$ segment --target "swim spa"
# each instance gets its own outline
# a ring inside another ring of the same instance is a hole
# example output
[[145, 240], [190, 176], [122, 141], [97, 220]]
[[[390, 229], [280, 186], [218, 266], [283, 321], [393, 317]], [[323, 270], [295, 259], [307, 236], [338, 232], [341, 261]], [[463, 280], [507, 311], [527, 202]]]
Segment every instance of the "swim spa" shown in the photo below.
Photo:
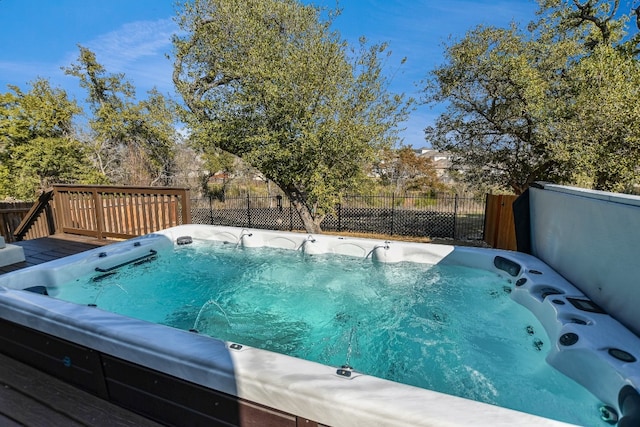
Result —
[[[191, 309], [170, 310], [177, 327], [200, 330], [199, 334], [134, 318], [144, 310], [135, 307], [125, 316], [106, 311], [110, 297], [122, 294], [137, 300], [154, 299], [161, 307], [172, 298], [166, 295], [156, 298], [148, 291], [133, 298], [133, 290], [105, 284], [115, 276], [139, 271], [154, 285], [160, 280], [151, 275], [168, 252], [195, 251], [208, 241], [215, 242], [223, 251], [254, 256], [261, 247], [292, 251], [300, 260], [321, 259], [331, 253], [353, 259], [370, 269], [367, 274], [384, 273], [387, 266], [408, 262], [445, 269], [455, 266], [480, 269], [500, 279], [498, 284], [482, 292], [490, 299], [520, 303], [536, 316], [543, 330], [531, 322], [515, 325], [532, 358], [515, 365], [517, 370], [543, 369], [534, 361], [545, 360], [590, 390], [595, 397], [589, 403], [593, 424], [582, 419], [564, 420], [587, 425], [601, 425], [598, 409], [623, 416], [619, 396], [625, 386], [637, 387], [636, 355], [640, 354], [637, 338], [605, 313], [556, 273], [536, 258], [519, 253], [449, 246], [393, 242], [195, 225], [181, 226], [0, 277], [4, 351], [40, 365], [97, 394], [152, 417], [176, 424], [185, 423], [184, 406], [199, 419], [220, 419], [233, 424], [255, 412], [276, 417], [283, 426], [298, 418], [328, 425], [555, 425], [552, 420], [361, 373], [357, 352], [366, 354], [359, 324], [343, 310], [334, 310], [331, 321], [348, 325], [336, 339], [337, 356], [327, 365], [258, 348], [259, 342], [222, 341], [205, 336], [241, 322], [243, 310], [234, 310], [218, 299], [194, 300]], [[79, 281], [88, 286], [87, 293], [75, 303], [60, 300], [66, 286]], [[432, 322], [425, 327], [439, 327], [446, 322], [447, 308], [431, 309], [424, 317]], [[287, 325], [268, 315], [262, 323], [274, 322], [274, 340], [282, 340]], [[492, 382], [482, 381], [481, 372], [473, 372], [469, 378], [480, 378], [478, 389], [491, 390]], [[422, 340], [420, 348], [436, 353], [443, 345], [430, 346]], [[333, 264], [321, 280], [331, 286]], [[463, 375], [472, 362], [467, 362], [450, 376]], [[531, 398], [526, 390], [518, 389], [522, 401]], [[409, 362], [419, 354], [406, 349]], [[402, 371], [413, 367], [405, 359]], [[255, 337], [268, 332], [255, 328]], [[179, 266], [170, 276], [177, 281]], [[167, 322], [164, 314], [153, 322]], [[504, 325], [510, 326], [511, 318], [503, 318]], [[284, 274], [271, 272], [279, 281]], [[480, 310], [488, 306], [479, 299]], [[545, 344], [536, 349], [536, 339]], [[497, 317], [501, 311], [491, 306]], [[525, 330], [531, 324], [535, 332]]]

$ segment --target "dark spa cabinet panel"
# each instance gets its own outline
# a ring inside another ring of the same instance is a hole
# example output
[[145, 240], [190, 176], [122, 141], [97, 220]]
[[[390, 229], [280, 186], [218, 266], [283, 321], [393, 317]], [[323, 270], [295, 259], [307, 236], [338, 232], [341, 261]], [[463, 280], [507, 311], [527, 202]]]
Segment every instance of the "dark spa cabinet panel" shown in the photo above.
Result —
[[291, 415], [241, 400], [232, 396], [222, 393], [119, 359], [103, 355], [103, 368], [110, 397], [113, 402], [136, 412], [170, 425], [209, 426], [215, 425], [226, 426], [266, 426], [296, 427], [296, 417]]
[[171, 376], [97, 351], [0, 318], [0, 352], [14, 359], [22, 362], [109, 401], [167, 426], [182, 426], [297, 427], [328, 427], [316, 422], [248, 401]]
[[103, 398], [108, 398], [106, 387], [103, 377], [100, 357], [100, 353], [96, 351], [15, 323], [0, 319], [0, 352], [14, 359], [36, 368], [77, 387]]

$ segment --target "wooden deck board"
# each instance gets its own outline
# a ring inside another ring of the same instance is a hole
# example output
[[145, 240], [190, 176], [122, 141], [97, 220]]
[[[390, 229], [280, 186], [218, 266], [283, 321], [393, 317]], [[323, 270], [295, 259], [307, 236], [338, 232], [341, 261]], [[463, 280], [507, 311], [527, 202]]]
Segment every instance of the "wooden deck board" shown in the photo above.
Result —
[[112, 426], [129, 427], [138, 426], [155, 427], [160, 425], [154, 422], [70, 385], [29, 366], [0, 354], [0, 411], [4, 417], [15, 422], [19, 425], [30, 426]]
[[[71, 418], [38, 401], [6, 384], [2, 383], [2, 388], [0, 392], [0, 407], [7, 417], [20, 425], [31, 426], [40, 426], [51, 425], [75, 427], [83, 426]], [[7, 368], [3, 365], [0, 369], [0, 374], [4, 373]]]
[[100, 240], [93, 238], [80, 236], [62, 235], [53, 235], [53, 236], [11, 243], [22, 247], [26, 258], [24, 262], [9, 265], [0, 268], [0, 274], [6, 273], [67, 256], [75, 254], [112, 243], [112, 240]]
[[10, 419], [4, 415], [0, 414], [0, 426], [7, 427], [22, 427], [22, 425], [18, 423], [14, 420]]
[[[161, 425], [150, 420], [77, 388], [43, 372], [3, 355], [0, 348], [0, 426], [12, 427], [17, 426], [37, 427], [46, 426], [114, 426], [118, 427], [141, 426], [156, 427]], [[57, 235], [48, 237], [13, 243], [23, 247], [26, 261], [0, 268], [0, 275], [6, 273], [109, 244], [113, 241], [78, 236]]]

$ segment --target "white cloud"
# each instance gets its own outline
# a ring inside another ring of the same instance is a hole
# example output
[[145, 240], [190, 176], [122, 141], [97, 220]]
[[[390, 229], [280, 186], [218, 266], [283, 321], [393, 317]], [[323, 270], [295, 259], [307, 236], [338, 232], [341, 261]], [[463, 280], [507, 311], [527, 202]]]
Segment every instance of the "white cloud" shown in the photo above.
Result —
[[[173, 90], [171, 77], [172, 69], [172, 63], [164, 56], [172, 52], [172, 36], [178, 31], [178, 27], [172, 19], [161, 19], [153, 21], [138, 21], [127, 23], [115, 30], [79, 44], [95, 52], [97, 61], [105, 68], [108, 73], [124, 73], [126, 79], [132, 82], [138, 94], [140, 95], [155, 86], [162, 92], [169, 92]], [[66, 65], [77, 62], [78, 52], [74, 51], [67, 59]]]
[[100, 54], [101, 60], [106, 65], [114, 66], [114, 68], [124, 68], [127, 64], [146, 57], [150, 57], [165, 54], [170, 50], [172, 35], [178, 30], [176, 25], [170, 18], [154, 21], [138, 21], [125, 24], [116, 30], [100, 36], [88, 42], [86, 47]]

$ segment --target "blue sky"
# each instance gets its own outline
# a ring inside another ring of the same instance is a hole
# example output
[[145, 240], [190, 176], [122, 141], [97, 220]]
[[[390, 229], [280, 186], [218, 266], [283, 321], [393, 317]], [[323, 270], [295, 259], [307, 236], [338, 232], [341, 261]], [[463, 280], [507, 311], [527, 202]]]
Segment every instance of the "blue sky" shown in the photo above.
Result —
[[[163, 93], [175, 96], [171, 80], [172, 65], [165, 55], [171, 53], [171, 35], [178, 28], [174, 22], [174, 0], [0, 0], [0, 93], [8, 92], [7, 84], [24, 88], [38, 77], [47, 78], [54, 87], [62, 88], [79, 101], [86, 98], [75, 77], [65, 76], [61, 69], [75, 62], [78, 54], [77, 44], [90, 48], [96, 54], [97, 60], [111, 73], [123, 73], [134, 85], [141, 96], [154, 86]], [[450, 37], [459, 38], [477, 24], [506, 26], [513, 21], [525, 25], [533, 19], [537, 6], [534, 0], [341, 0], [342, 15], [335, 21], [335, 29], [339, 30], [344, 38], [354, 43], [362, 35], [372, 42], [388, 42], [393, 53], [388, 70], [393, 77], [391, 90], [420, 98], [418, 85], [434, 66], [442, 62], [443, 45]], [[426, 146], [422, 129], [433, 123], [439, 109], [420, 105], [403, 126], [404, 143], [419, 147]], [[322, 6], [335, 7], [336, 0], [304, 1]], [[404, 56], [408, 60], [403, 66], [398, 65]]]

